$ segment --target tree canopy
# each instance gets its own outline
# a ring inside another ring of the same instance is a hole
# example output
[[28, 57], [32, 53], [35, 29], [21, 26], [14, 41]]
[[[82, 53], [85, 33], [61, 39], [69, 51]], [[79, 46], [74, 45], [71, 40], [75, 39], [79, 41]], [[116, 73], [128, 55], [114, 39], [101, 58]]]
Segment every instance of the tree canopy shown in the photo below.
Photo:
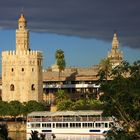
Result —
[[117, 138], [119, 134], [119, 140], [121, 136], [126, 138], [126, 140], [127, 140], [128, 137], [132, 137], [135, 139], [140, 139], [140, 61], [137, 61], [130, 65], [128, 62], [124, 62], [120, 65], [115, 67], [111, 72], [110, 76], [113, 79], [107, 82], [103, 82], [102, 81], [100, 90], [104, 93], [100, 98], [101, 101], [104, 102], [105, 107], [104, 108], [104, 115], [115, 116], [118, 120], [121, 125], [122, 125], [123, 129], [121, 132], [116, 131], [114, 134], [114, 139], [118, 140], [117, 139]]
[[29, 113], [33, 111], [42, 111], [46, 110], [45, 105], [45, 104], [32, 100], [31, 101], [22, 103], [18, 101], [14, 100], [14, 101], [7, 102], [3, 101], [0, 101], [0, 116], [4, 117], [6, 116], [10, 116], [16, 118], [18, 116], [25, 116]]

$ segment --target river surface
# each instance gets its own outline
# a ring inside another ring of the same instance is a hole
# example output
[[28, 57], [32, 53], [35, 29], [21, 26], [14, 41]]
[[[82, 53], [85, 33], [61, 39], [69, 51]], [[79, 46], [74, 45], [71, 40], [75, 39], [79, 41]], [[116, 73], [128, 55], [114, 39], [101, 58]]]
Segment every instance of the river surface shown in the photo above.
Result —
[[[104, 136], [100, 135], [97, 136], [93, 135], [56, 135], [56, 138], [54, 139], [50, 138], [50, 136], [47, 137], [46, 140], [105, 140]], [[13, 138], [11, 139], [14, 140], [28, 140], [30, 139], [26, 137], [26, 133], [24, 132], [9, 132], [9, 137]]]

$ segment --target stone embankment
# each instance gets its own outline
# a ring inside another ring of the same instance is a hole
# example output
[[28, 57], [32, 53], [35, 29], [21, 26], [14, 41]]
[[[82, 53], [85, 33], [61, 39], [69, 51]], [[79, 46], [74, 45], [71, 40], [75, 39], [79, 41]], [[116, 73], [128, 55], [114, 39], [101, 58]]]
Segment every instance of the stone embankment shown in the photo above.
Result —
[[14, 131], [18, 131], [25, 132], [26, 130], [26, 123], [22, 122], [7, 122], [8, 130], [9, 132]]

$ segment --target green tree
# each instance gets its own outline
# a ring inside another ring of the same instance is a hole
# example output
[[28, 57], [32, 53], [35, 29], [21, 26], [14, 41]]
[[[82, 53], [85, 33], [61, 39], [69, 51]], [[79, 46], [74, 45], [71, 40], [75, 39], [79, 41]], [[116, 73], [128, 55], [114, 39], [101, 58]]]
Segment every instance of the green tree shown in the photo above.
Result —
[[9, 106], [8, 102], [2, 101], [0, 101], [0, 114], [1, 116], [5, 116], [8, 115], [9, 111]]
[[17, 116], [22, 114], [23, 107], [22, 103], [19, 103], [21, 102], [14, 100], [16, 101], [10, 101], [9, 104], [9, 115], [14, 116], [16, 119], [16, 115]]
[[99, 64], [99, 74], [97, 75], [100, 75], [100, 79], [105, 80], [109, 79], [107, 78], [110, 77], [110, 73], [112, 69], [112, 64], [110, 63], [110, 59], [109, 58], [105, 58], [101, 60]]
[[45, 109], [45, 107], [43, 103], [38, 102], [34, 100], [30, 100], [32, 101], [28, 101], [27, 103], [23, 103], [25, 104], [25, 112], [28, 113], [35, 111], [44, 111]]
[[64, 51], [60, 49], [59, 49], [57, 50], [56, 51], [55, 56], [57, 67], [58, 65], [59, 73], [59, 79], [60, 81], [60, 76], [62, 71], [64, 70], [66, 65], [65, 58]]
[[57, 109], [62, 111], [63, 110], [67, 110], [65, 111], [69, 110], [73, 110], [73, 102], [69, 99], [65, 100], [64, 100], [60, 102], [57, 102]]
[[70, 99], [69, 98], [68, 92], [67, 94], [64, 90], [61, 89], [60, 91], [59, 89], [56, 95], [56, 102], [62, 102], [64, 100]]
[[93, 98], [84, 99], [86, 98], [81, 99], [74, 101], [76, 100], [71, 100], [71, 99], [68, 93], [67, 93], [63, 90], [59, 90], [56, 96], [56, 105], [58, 110], [101, 110], [103, 107], [103, 103], [101, 101], [92, 99]]
[[[100, 98], [103, 103], [104, 101], [104, 115], [115, 116], [118, 120], [121, 125], [122, 125], [124, 131], [118, 132], [116, 128], [116, 130], [113, 136], [114, 136], [116, 140], [119, 139], [123, 139], [121, 138], [120, 137], [122, 136], [124, 138], [127, 140], [128, 137], [132, 137], [135, 139], [140, 139], [140, 61], [136, 61], [138, 62], [134, 62], [134, 64], [130, 65], [129, 63], [125, 62], [124, 61], [121, 65], [114, 68], [111, 75], [113, 79], [111, 81], [105, 82], [104, 81], [101, 85], [100, 91], [101, 89], [104, 93]], [[121, 136], [120, 136], [120, 132], [121, 134]], [[119, 138], [116, 137], [118, 137], [119, 135]]]

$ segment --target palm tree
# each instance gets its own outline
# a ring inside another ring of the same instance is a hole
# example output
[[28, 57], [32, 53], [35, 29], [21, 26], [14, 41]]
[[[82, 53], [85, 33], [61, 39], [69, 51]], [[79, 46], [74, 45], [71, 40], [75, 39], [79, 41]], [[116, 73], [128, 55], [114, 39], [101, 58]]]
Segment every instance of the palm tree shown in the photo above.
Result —
[[99, 64], [99, 74], [102, 79], [107, 80], [108, 80], [108, 78], [110, 75], [110, 73], [112, 69], [112, 64], [110, 63], [110, 59], [109, 58], [105, 58], [101, 60]]
[[56, 51], [55, 56], [57, 67], [58, 65], [59, 73], [59, 79], [60, 81], [60, 76], [62, 71], [64, 70], [66, 65], [65, 60], [64, 51], [60, 49], [59, 49], [57, 50]]

